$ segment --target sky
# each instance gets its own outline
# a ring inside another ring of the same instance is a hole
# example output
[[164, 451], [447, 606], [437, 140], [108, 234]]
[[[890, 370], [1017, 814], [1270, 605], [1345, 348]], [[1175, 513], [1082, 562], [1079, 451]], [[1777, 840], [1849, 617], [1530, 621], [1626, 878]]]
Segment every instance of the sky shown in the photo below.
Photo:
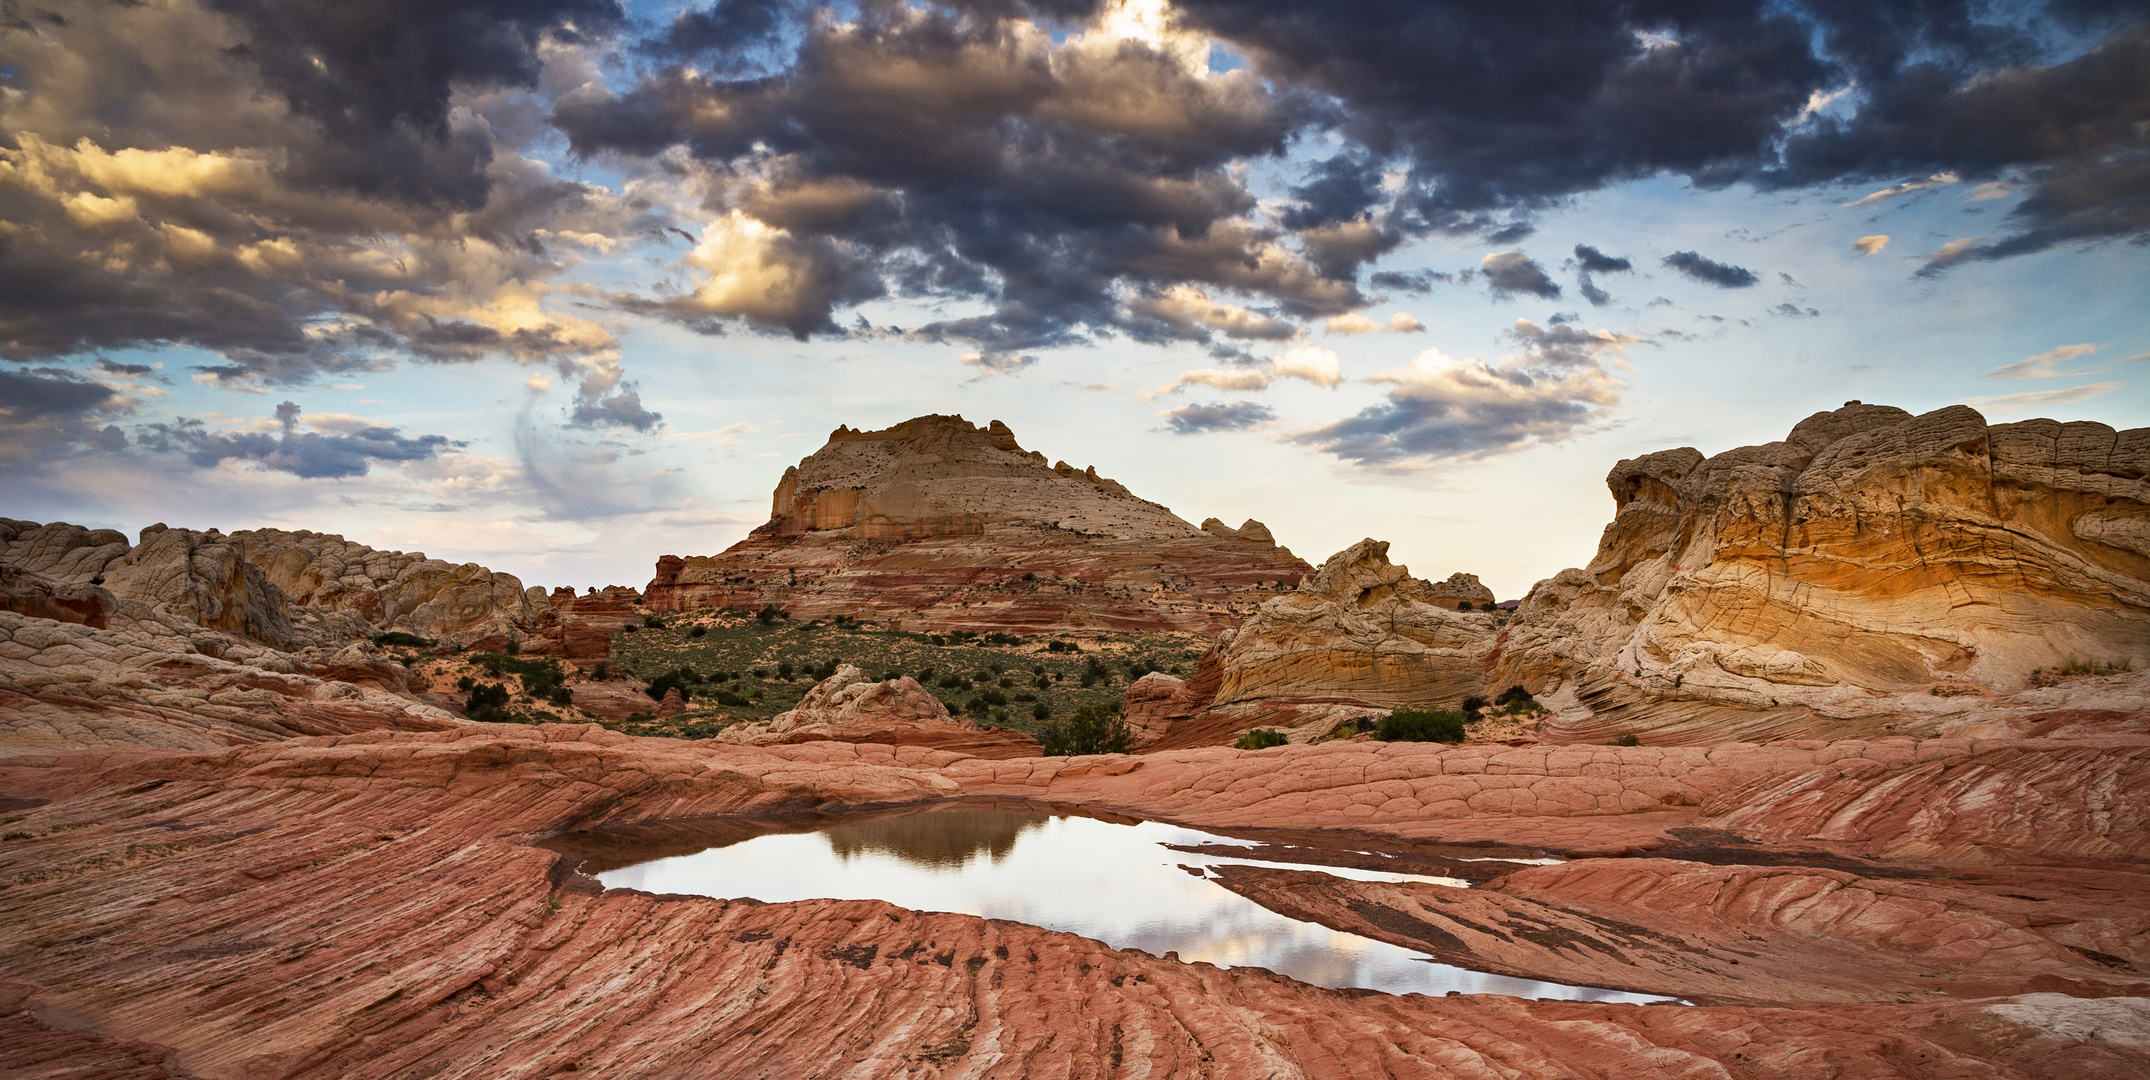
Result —
[[1997, 423], [2042, 418], [2150, 425], [2150, 18], [2138, 4], [1858, 0], [1590, 3], [1220, 0], [617, 3], [613, 0], [8, 0], [0, 6], [0, 516], [102, 527], [306, 528], [507, 571], [536, 586], [642, 585], [660, 554], [715, 554], [766, 519], [776, 480], [839, 425], [873, 429], [932, 412], [1007, 423], [1025, 447], [1114, 478], [1192, 521], [1257, 519], [1311, 563], [1371, 535], [1420, 576], [1477, 573], [1504, 599], [1590, 556], [1613, 507], [1602, 478], [1618, 459], [1683, 445], [1710, 453], [1780, 438], [1803, 417], [1858, 399], [1919, 412], [1967, 403]]

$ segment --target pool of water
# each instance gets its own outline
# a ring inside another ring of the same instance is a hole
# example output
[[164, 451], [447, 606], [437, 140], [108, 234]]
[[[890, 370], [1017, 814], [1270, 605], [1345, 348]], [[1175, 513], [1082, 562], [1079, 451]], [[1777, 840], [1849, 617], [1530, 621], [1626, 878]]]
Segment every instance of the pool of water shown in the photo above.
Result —
[[[1205, 868], [1230, 863], [1277, 864], [1217, 854], [1217, 846], [1252, 847], [1249, 842], [1158, 822], [1121, 823], [1042, 811], [944, 807], [744, 838], [714, 837], [717, 846], [596, 871], [605, 886], [777, 902], [817, 899], [879, 899], [905, 908], [1005, 919], [1086, 936], [1117, 947], [1227, 966], [1257, 966], [1319, 986], [1403, 993], [1497, 993], [1522, 997], [1641, 1003], [1663, 997], [1499, 976], [1437, 963], [1412, 950], [1280, 915], [1209, 880]], [[1422, 881], [1464, 887], [1461, 879], [1341, 867], [1300, 865], [1293, 869], [1372, 881]], [[1201, 854], [1165, 847], [1207, 846]]]

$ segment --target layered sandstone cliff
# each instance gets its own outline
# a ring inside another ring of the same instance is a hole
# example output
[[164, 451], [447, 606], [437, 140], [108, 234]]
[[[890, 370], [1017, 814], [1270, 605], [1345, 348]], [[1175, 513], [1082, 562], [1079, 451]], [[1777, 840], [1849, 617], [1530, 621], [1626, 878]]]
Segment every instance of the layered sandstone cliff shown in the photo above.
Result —
[[1255, 726], [1274, 729], [1300, 740], [1331, 734], [1342, 724], [1368, 720], [1402, 706], [1452, 706], [1486, 692], [1485, 659], [1494, 647], [1497, 616], [1477, 609], [1493, 599], [1473, 574], [1457, 573], [1441, 584], [1412, 577], [1407, 568], [1388, 562], [1388, 543], [1368, 538], [1336, 554], [1296, 590], [1267, 600], [1239, 625], [1222, 633], [1189, 680], [1155, 672], [1129, 687], [1125, 708], [1137, 750], [1228, 743]]
[[380, 551], [325, 534], [262, 529], [231, 534], [150, 526], [132, 546], [118, 531], [0, 519], [0, 754], [85, 745], [204, 747], [300, 735], [388, 728], [436, 729], [461, 722], [422, 696], [424, 686], [371, 642], [387, 630], [413, 633], [445, 649], [516, 650], [592, 666], [610, 655], [607, 635], [629, 603], [617, 594], [549, 597], [506, 574], [406, 553]]
[[2023, 694], [2059, 666], [2150, 665], [2150, 430], [2042, 420], [1989, 426], [1974, 410], [1958, 405], [1922, 415], [1854, 402], [1803, 420], [1785, 440], [1708, 457], [1684, 447], [1618, 463], [1607, 478], [1617, 509], [1590, 564], [1539, 583], [1525, 600], [1490, 669], [1494, 680], [1574, 695], [1559, 731], [1586, 740], [1629, 729], [1681, 740], [1864, 731], [1885, 716], [1916, 728], [1976, 714], [1996, 695]]
[[1020, 448], [1009, 428], [997, 421], [982, 429], [956, 416], [919, 417], [879, 432], [837, 428], [826, 446], [786, 471], [774, 494], [770, 521], [718, 556], [662, 557], [646, 593], [654, 610], [775, 605], [801, 618], [852, 616], [914, 629], [1034, 632], [1080, 629], [1221, 630], [1270, 592], [1296, 584], [1312, 568], [1276, 543], [1259, 521], [1231, 529], [1212, 519], [1199, 528], [1109, 479]]

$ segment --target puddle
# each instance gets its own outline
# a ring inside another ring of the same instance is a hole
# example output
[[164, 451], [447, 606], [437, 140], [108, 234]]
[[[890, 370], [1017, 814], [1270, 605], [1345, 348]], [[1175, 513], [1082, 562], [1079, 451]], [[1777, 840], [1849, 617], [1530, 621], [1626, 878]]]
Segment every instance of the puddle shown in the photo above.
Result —
[[1277, 914], [1206, 879], [1204, 868], [1226, 864], [1277, 865], [1368, 881], [1419, 881], [1463, 887], [1463, 879], [1237, 857], [1218, 848], [1253, 848], [1251, 842], [1157, 822], [1121, 823], [1035, 809], [942, 807], [825, 824], [812, 831], [770, 832], [749, 825], [712, 825], [697, 837], [641, 832], [641, 842], [615, 847], [585, 866], [607, 887], [779, 902], [813, 899], [878, 899], [910, 909], [1012, 920], [1186, 961], [1266, 968], [1318, 986], [1439, 995], [1452, 991], [1536, 998], [1637, 1003], [1667, 1000], [1656, 996], [1505, 977], [1436, 963], [1411, 950]]

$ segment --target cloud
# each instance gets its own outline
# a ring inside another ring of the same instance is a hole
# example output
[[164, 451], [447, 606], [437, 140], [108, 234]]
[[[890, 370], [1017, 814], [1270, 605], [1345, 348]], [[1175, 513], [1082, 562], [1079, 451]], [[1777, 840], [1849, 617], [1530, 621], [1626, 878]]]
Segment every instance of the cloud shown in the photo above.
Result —
[[1879, 253], [1886, 247], [1891, 238], [1885, 233], [1860, 237], [1852, 243], [1854, 247], [1861, 255], [1874, 255]]
[[1545, 298], [1557, 298], [1562, 290], [1553, 282], [1542, 266], [1519, 250], [1490, 254], [1482, 260], [1480, 271], [1488, 282], [1494, 296], [1505, 298], [1521, 292]]
[[1798, 318], [1807, 317], [1818, 317], [1821, 313], [1816, 309], [1811, 307], [1803, 308], [1788, 302], [1777, 304], [1768, 310], [1770, 314], [1786, 317]]
[[1280, 352], [1267, 359], [1272, 369], [1279, 377], [1299, 379], [1326, 388], [1335, 388], [1341, 381], [1339, 356], [1329, 349], [1306, 345]]
[[308, 479], [365, 477], [373, 461], [406, 462], [430, 459], [457, 445], [440, 435], [402, 436], [398, 428], [383, 426], [361, 428], [344, 435], [298, 431], [301, 411], [297, 404], [286, 400], [274, 410], [279, 434], [262, 431], [210, 432], [202, 420], [185, 418], [143, 425], [137, 429], [136, 444], [150, 452], [183, 454], [196, 467], [212, 468], [228, 460], [251, 461], [262, 467]]
[[1961, 398], [1960, 403], [1984, 410], [2007, 413], [2078, 403], [2122, 388], [2125, 384], [2118, 382], [2102, 382], [2075, 387], [2045, 391], [2032, 391], [2005, 395]]
[[1665, 257], [1662, 264], [1698, 281], [1729, 289], [1751, 287], [1761, 280], [1753, 271], [1741, 267], [1717, 262], [1692, 251], [1681, 251]]
[[1444, 461], [1465, 460], [1514, 451], [1538, 443], [1559, 441], [1592, 429], [1619, 400], [1620, 383], [1603, 367], [1602, 359], [1622, 355], [1640, 339], [1606, 330], [1586, 331], [1569, 324], [1543, 326], [1519, 319], [1506, 336], [1523, 350], [1496, 363], [1454, 359], [1434, 348], [1419, 353], [1408, 367], [1379, 372], [1366, 381], [1391, 387], [1386, 400], [1349, 418], [1289, 435], [1290, 440], [1373, 469], [1413, 472]]
[[1160, 413], [1167, 421], [1167, 430], [1177, 434], [1187, 435], [1223, 431], [1243, 430], [1274, 421], [1277, 415], [1268, 407], [1255, 402], [1240, 402], [1209, 404], [1193, 403]]
[[1934, 276], [1960, 262], [1978, 256], [1978, 246], [1983, 237], [1966, 237], [1947, 242], [1924, 257], [1924, 263], [1916, 276], [1925, 277]]
[[1340, 362], [1336, 353], [1328, 349], [1307, 345], [1283, 351], [1264, 359], [1259, 365], [1228, 369], [1200, 369], [1182, 373], [1171, 387], [1165, 388], [1161, 393], [1177, 393], [1192, 385], [1201, 385], [1228, 391], [1266, 391], [1275, 378], [1292, 378], [1331, 389], [1341, 384]]
[[2055, 370], [2058, 365], [2098, 351], [2102, 346], [2094, 344], [2071, 344], [2061, 346], [1994, 369], [1986, 374], [1986, 378], [2040, 378], [2077, 377], [2098, 372], [2067, 372]]
[[[1295, 336], [1299, 330], [1293, 323], [1241, 306], [1212, 299], [1200, 289], [1185, 285], [1173, 285], [1156, 294], [1135, 299], [1127, 305], [1134, 318], [1155, 320], [1168, 326], [1167, 336], [1200, 340], [1209, 329], [1240, 340], [1286, 340]], [[1333, 330], [1337, 318], [1328, 320]]]
[[1327, 333], [1353, 335], [1380, 332], [1384, 330], [1395, 333], [1423, 332], [1425, 328], [1418, 318], [1412, 314], [1401, 312], [1393, 313], [1386, 321], [1378, 323], [1362, 313], [1354, 312], [1331, 317], [1325, 321], [1324, 328]]
[[662, 423], [662, 415], [644, 408], [637, 388], [631, 383], [621, 383], [617, 389], [607, 394], [579, 397], [570, 409], [568, 423], [570, 427], [587, 428], [621, 428], [644, 432], [651, 431]]
[[986, 375], [1006, 375], [1013, 374], [1036, 363], [1038, 359], [1032, 355], [1015, 355], [998, 352], [982, 352], [966, 355], [959, 360], [963, 364], [977, 367]]
[[1924, 179], [1906, 180], [1874, 192], [1854, 201], [1842, 204], [1850, 208], [1875, 204], [1891, 198], [1938, 186], [1950, 185], [1960, 182], [1960, 177], [1951, 171], [1935, 174]]
[[1580, 291], [1593, 306], [1605, 306], [1612, 301], [1611, 295], [1595, 283], [1594, 275], [1602, 273], [1623, 273], [1632, 271], [1632, 263], [1628, 258], [1609, 256], [1591, 246], [1579, 244], [1573, 248], [1574, 261], [1579, 264], [1578, 281]]

